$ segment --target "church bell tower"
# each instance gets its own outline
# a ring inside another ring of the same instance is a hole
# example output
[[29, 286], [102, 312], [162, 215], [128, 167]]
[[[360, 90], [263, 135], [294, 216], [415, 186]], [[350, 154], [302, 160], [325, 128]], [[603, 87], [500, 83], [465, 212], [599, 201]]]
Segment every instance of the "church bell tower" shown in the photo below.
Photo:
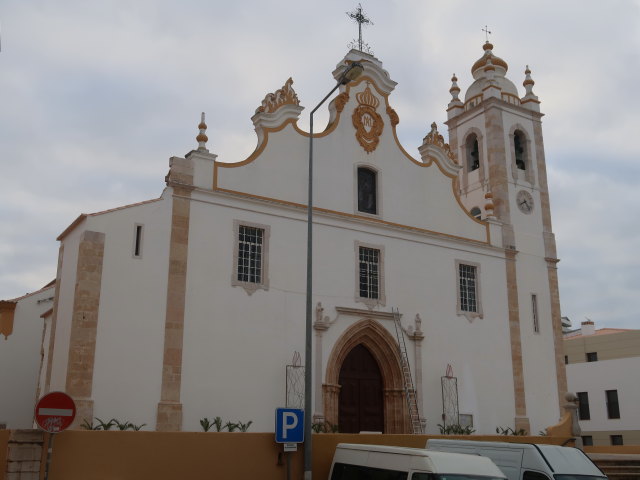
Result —
[[475, 218], [501, 224], [502, 246], [505, 251], [509, 309], [508, 326], [510, 333], [514, 383], [515, 427], [531, 433], [527, 410], [540, 408], [535, 397], [536, 371], [554, 369], [557, 374], [557, 398], [552, 408], [558, 408], [566, 390], [566, 375], [563, 361], [561, 319], [556, 265], [558, 261], [552, 228], [541, 120], [540, 103], [533, 91], [534, 82], [527, 65], [523, 84], [525, 93], [521, 98], [515, 85], [506, 77], [508, 64], [493, 53], [493, 46], [488, 40], [483, 46], [483, 55], [470, 67], [474, 80], [461, 100], [456, 75], [452, 76], [451, 100], [447, 108], [449, 141], [461, 167], [458, 179], [458, 192], [462, 203]]

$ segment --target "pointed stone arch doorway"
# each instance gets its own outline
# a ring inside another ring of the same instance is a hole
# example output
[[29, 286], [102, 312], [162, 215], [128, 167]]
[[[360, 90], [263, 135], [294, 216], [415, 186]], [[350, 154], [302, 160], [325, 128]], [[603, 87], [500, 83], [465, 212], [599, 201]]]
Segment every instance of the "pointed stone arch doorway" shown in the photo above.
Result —
[[[323, 398], [325, 417], [331, 424], [338, 425], [341, 432], [358, 428], [366, 430], [368, 425], [384, 433], [409, 433], [409, 425], [397, 344], [392, 335], [379, 323], [371, 319], [363, 319], [348, 328], [335, 343], [327, 363], [326, 381], [323, 385]], [[377, 408], [375, 399], [367, 398], [367, 394], [377, 396], [379, 391], [381, 405]], [[340, 413], [341, 407], [357, 411], [345, 412]], [[342, 388], [353, 390], [341, 396]], [[340, 423], [340, 418], [348, 423], [343, 429]], [[353, 389], [358, 389], [358, 393], [354, 394]]]

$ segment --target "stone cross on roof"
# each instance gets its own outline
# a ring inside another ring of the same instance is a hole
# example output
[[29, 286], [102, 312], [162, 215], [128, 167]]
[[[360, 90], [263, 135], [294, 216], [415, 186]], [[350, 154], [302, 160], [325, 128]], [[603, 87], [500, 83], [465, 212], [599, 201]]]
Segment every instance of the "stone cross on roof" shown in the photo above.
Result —
[[363, 42], [362, 35], [362, 25], [373, 25], [373, 23], [364, 13], [360, 3], [358, 6], [353, 12], [345, 12], [349, 17], [357, 23], [358, 23], [359, 35], [357, 42], [354, 39], [349, 45], [350, 48], [354, 48], [359, 50], [359, 51], [371, 54], [373, 53], [365, 42]]
[[489, 34], [492, 34], [492, 32], [488, 30], [488, 26], [486, 24], [484, 29], [481, 30], [485, 32], [486, 40], [487, 44], [489, 42], [488, 37]]

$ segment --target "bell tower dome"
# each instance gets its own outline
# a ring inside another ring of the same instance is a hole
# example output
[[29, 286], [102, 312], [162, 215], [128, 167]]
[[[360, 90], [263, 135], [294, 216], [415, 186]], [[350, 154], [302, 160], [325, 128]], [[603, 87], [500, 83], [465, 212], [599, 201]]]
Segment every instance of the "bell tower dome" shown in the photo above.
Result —
[[[558, 381], [554, 407], [558, 408], [566, 390], [566, 379], [562, 349], [562, 335], [556, 264], [556, 247], [552, 229], [540, 108], [538, 97], [533, 92], [534, 83], [529, 66], [524, 71], [524, 96], [520, 96], [517, 87], [507, 76], [508, 63], [494, 53], [494, 47], [488, 40], [483, 46], [483, 54], [471, 67], [473, 82], [462, 95], [458, 80], [454, 73], [450, 90], [452, 97], [447, 109], [450, 146], [460, 165], [458, 191], [461, 202], [474, 217], [500, 224], [506, 264], [509, 310], [508, 322], [511, 342], [514, 383], [515, 427], [532, 432], [526, 408], [537, 410], [541, 407], [532, 396], [535, 392], [535, 370], [541, 368], [556, 369]], [[527, 376], [528, 392], [524, 391], [524, 376]]]

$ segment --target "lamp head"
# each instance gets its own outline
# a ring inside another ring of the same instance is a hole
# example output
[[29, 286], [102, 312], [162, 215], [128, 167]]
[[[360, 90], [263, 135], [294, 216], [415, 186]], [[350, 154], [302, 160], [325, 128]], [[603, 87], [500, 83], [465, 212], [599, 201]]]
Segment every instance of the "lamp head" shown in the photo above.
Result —
[[364, 70], [363, 65], [357, 62], [353, 62], [345, 71], [341, 77], [339, 82], [341, 85], [345, 85], [354, 80], [362, 74]]

